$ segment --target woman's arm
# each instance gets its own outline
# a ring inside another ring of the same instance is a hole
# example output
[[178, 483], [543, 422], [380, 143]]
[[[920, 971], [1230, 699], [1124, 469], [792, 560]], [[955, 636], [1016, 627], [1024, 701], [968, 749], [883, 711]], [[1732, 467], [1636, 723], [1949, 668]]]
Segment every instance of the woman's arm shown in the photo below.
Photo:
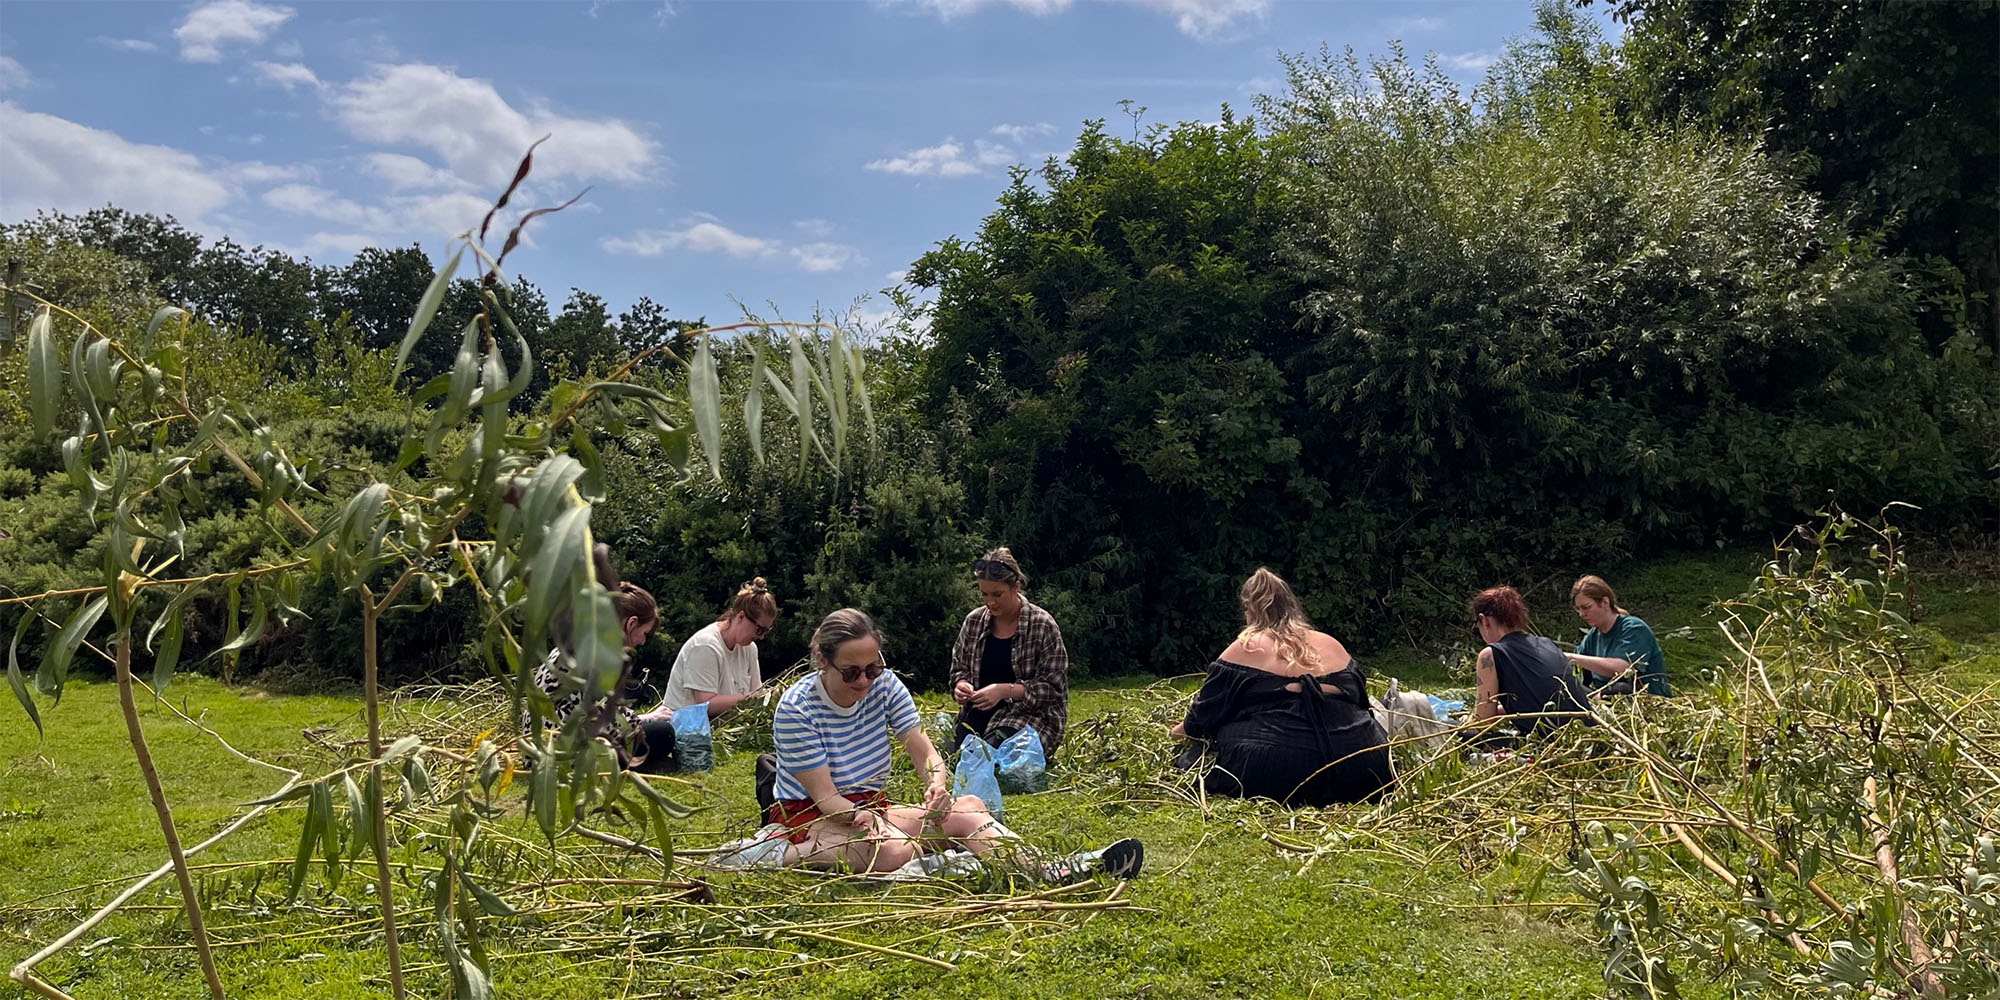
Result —
[[925, 777], [924, 809], [933, 813], [945, 811], [950, 805], [950, 781], [949, 772], [942, 758], [921, 726], [917, 726], [899, 736], [918, 774]]
[[829, 766], [823, 765], [795, 772], [794, 776], [806, 791], [823, 816], [838, 819], [860, 827], [866, 821], [863, 817], [864, 811], [852, 801], [839, 793], [831, 779]]
[[980, 632], [986, 631], [986, 624], [980, 620], [980, 608], [974, 608], [958, 628], [958, 642], [952, 642], [952, 674], [949, 685], [953, 688], [962, 684], [971, 684], [978, 661], [978, 649], [980, 645]]
[[1044, 611], [1039, 614], [1035, 637], [1024, 651], [1028, 654], [1014, 664], [1019, 692], [1003, 692], [1024, 704], [1045, 711], [1066, 705], [1067, 679], [1069, 660], [1059, 629], [1053, 618]]
[[1484, 720], [1504, 713], [1498, 700], [1499, 692], [1496, 670], [1491, 647], [1480, 649], [1476, 663], [1476, 693], [1473, 720]]
[[1210, 739], [1227, 719], [1233, 699], [1234, 686], [1223, 665], [1217, 663], [1211, 665], [1182, 722], [1170, 728], [1169, 735], [1176, 739]]
[[1632, 663], [1626, 659], [1615, 657], [1589, 656], [1576, 653], [1564, 653], [1569, 661], [1595, 675], [1608, 679], [1615, 679], [1632, 669]]

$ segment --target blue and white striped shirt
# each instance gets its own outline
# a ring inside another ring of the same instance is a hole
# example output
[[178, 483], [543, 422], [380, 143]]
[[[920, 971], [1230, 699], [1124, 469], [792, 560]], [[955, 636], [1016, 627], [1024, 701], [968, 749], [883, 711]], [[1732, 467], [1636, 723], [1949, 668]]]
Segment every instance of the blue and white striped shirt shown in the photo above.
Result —
[[795, 774], [826, 765], [836, 789], [841, 794], [882, 789], [890, 772], [892, 757], [891, 733], [899, 737], [920, 726], [920, 717], [909, 692], [893, 672], [885, 671], [855, 705], [845, 708], [835, 705], [823, 688], [818, 671], [794, 683], [782, 694], [774, 713], [774, 742], [779, 767], [774, 791], [777, 799], [804, 800], [812, 798]]

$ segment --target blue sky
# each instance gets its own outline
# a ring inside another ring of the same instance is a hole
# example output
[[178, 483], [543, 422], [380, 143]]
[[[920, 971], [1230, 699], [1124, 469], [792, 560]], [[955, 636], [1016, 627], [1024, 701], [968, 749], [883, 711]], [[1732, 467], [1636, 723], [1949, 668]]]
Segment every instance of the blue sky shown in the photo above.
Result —
[[[451, 234], [476, 224], [530, 140], [549, 133], [522, 205], [554, 203], [590, 186], [578, 209], [538, 220], [509, 264], [560, 303], [572, 285], [603, 294], [617, 309], [646, 294], [680, 317], [737, 318], [732, 299], [801, 319], [819, 303], [838, 314], [896, 280], [909, 261], [943, 238], [972, 234], [1004, 184], [1007, 165], [1065, 151], [1084, 119], [1123, 121], [1120, 99], [1146, 106], [1147, 121], [1213, 120], [1224, 102], [1242, 111], [1282, 75], [1276, 54], [1350, 45], [1365, 56], [1400, 38], [1412, 54], [1432, 52], [1467, 85], [1533, 17], [1528, 0], [1398, 4], [1253, 0], [826, 0], [820, 2], [370, 3], [225, 0], [192, 4], [7, 1], [0, 9], [0, 219], [15, 221], [43, 209], [78, 211], [105, 204], [174, 215], [198, 231], [341, 264], [360, 246], [420, 243], [436, 257]], [[878, 294], [858, 306], [863, 318], [886, 307]]]

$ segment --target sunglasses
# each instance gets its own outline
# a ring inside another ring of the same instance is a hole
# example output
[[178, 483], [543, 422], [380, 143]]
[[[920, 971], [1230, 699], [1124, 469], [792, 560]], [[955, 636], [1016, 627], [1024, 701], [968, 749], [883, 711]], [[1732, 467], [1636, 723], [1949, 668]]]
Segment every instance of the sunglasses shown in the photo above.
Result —
[[860, 667], [834, 666], [841, 676], [844, 683], [852, 684], [865, 675], [871, 681], [877, 679], [887, 668], [886, 662], [878, 658], [875, 663]]
[[756, 619], [746, 612], [742, 612], [744, 617], [754, 628], [753, 638], [760, 639], [765, 638], [775, 623], [775, 616], [770, 623], [758, 623]]
[[975, 579], [997, 582], [1013, 582], [1017, 577], [1016, 571], [1005, 563], [995, 560], [980, 558], [972, 562], [972, 571]]

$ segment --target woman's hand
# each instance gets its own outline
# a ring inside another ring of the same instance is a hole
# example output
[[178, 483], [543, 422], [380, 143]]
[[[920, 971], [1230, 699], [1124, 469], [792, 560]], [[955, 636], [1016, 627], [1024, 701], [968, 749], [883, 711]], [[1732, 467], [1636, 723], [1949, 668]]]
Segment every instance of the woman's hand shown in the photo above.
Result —
[[950, 810], [952, 802], [948, 781], [941, 773], [934, 773], [927, 787], [923, 803], [926, 812], [940, 819]]
[[1183, 741], [1187, 738], [1184, 726], [1184, 723], [1176, 723], [1168, 728], [1168, 735], [1170, 739], [1175, 742], [1179, 742]]
[[982, 710], [990, 710], [1005, 699], [1003, 689], [1007, 685], [993, 684], [981, 688], [971, 694], [968, 702], [975, 708]]
[[960, 704], [965, 704], [973, 698], [975, 690], [969, 682], [961, 681], [954, 686], [952, 693], [954, 701]]

